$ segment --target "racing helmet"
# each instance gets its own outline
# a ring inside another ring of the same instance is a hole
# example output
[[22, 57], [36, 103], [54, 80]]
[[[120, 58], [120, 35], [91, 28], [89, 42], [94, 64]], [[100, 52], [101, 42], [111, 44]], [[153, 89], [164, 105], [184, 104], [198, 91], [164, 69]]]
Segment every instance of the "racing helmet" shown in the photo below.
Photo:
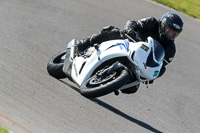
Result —
[[159, 31], [160, 39], [163, 40], [175, 40], [176, 37], [182, 32], [183, 28], [183, 21], [179, 15], [173, 12], [169, 12], [171, 11], [168, 12], [161, 17], [159, 27]]

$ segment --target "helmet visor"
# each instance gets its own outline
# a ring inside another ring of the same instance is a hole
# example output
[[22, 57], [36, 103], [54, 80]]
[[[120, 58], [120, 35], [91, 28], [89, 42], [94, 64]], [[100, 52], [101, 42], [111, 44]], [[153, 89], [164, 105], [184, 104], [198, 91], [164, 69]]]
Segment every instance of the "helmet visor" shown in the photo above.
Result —
[[177, 31], [167, 25], [165, 25], [164, 30], [164, 34], [166, 35], [167, 39], [171, 40], [175, 40], [175, 38], [179, 35], [181, 31]]

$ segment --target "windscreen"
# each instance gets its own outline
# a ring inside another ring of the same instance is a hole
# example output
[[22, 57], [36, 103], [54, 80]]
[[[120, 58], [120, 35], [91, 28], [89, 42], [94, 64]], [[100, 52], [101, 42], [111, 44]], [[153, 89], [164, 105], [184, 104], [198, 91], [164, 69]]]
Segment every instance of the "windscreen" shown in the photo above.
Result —
[[153, 46], [149, 55], [147, 59], [147, 61], [146, 65], [150, 67], [155, 67], [159, 66], [160, 62], [162, 62], [163, 59], [165, 55], [165, 52], [163, 47], [158, 41], [154, 40], [153, 41]]

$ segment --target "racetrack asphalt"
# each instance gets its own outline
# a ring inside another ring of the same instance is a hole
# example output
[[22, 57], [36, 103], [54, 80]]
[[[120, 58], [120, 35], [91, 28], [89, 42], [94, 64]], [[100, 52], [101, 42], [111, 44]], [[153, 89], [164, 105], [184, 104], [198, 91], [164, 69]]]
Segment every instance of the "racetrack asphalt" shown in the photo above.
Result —
[[130, 95], [121, 94], [117, 97], [113, 93], [99, 98], [91, 99], [85, 98], [79, 94], [75, 85], [66, 79], [62, 80], [58, 80], [48, 75], [46, 69], [47, 63], [52, 56], [66, 48], [66, 44], [72, 39], [82, 39], [100, 31], [104, 26], [113, 25], [122, 28], [127, 20], [132, 19], [136, 20], [144, 17], [153, 16], [159, 19], [163, 14], [172, 9], [165, 7], [148, 0], [126, 0], [122, 1], [114, 0], [102, 0], [100, 1], [86, 0], [2, 0], [0, 2], [0, 125], [3, 125], [15, 133], [134, 133], [149, 133], [154, 132], [158, 133], [162, 132], [167, 133], [198, 133], [200, 130], [200, 92], [199, 88], [200, 84], [199, 76], [200, 61], [199, 63], [200, 49], [199, 45], [200, 39], [200, 21], [182, 13], [175, 11], [181, 15], [184, 21], [184, 29], [182, 33], [176, 40], [177, 52], [173, 62], [167, 67], [167, 71], [165, 75], [157, 80], [147, 89], [145, 85], [141, 85], [137, 93]]

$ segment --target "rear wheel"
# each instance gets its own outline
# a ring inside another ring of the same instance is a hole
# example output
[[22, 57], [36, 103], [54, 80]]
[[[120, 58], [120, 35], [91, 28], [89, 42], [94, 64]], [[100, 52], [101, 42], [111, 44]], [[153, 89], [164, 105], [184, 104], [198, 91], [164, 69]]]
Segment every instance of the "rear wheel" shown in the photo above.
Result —
[[110, 93], [113, 92], [121, 87], [125, 84], [126, 84], [130, 77], [128, 71], [124, 69], [116, 71], [113, 72], [109, 74], [105, 74], [104, 72], [107, 70], [105, 69], [101, 69], [103, 70], [98, 71], [95, 75], [90, 78], [82, 85], [80, 89], [80, 93], [84, 96], [88, 98], [92, 98], [102, 96]]
[[47, 65], [47, 70], [50, 75], [58, 79], [66, 78], [67, 77], [66, 75], [62, 70], [64, 63], [65, 56], [66, 52], [66, 51], [66, 50], [59, 53], [50, 59], [50, 60]]

